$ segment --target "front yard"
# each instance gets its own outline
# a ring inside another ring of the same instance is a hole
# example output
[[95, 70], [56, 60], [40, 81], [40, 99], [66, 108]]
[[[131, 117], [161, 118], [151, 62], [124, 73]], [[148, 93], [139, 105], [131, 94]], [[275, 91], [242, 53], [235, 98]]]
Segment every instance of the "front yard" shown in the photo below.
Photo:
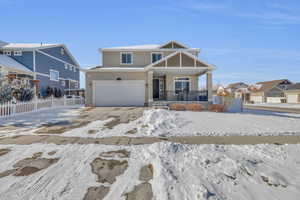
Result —
[[[56, 200], [60, 199], [111, 200], [155, 199], [159, 200], [196, 199], [286, 199], [297, 200], [300, 194], [300, 161], [299, 156], [300, 148], [298, 144], [281, 145], [277, 144], [242, 145], [223, 145], [209, 144], [195, 145], [163, 141], [174, 136], [205, 136], [274, 135], [300, 135], [300, 114], [292, 114], [261, 111], [246, 111], [242, 113], [224, 113], [176, 111], [142, 108], [98, 108], [66, 107], [62, 109], [55, 109], [48, 112], [42, 112], [20, 115], [15, 118], [1, 121], [0, 130], [0, 192], [1, 200], [19, 199]], [[129, 143], [122, 145], [122, 140], [114, 136], [136, 139], [159, 137], [159, 140], [147, 140], [139, 145]], [[20, 144], [13, 141], [22, 140], [22, 135], [30, 135]], [[97, 144], [100, 140], [95, 138], [105, 138], [106, 143]], [[118, 140], [115, 145], [111, 145], [113, 140]]]

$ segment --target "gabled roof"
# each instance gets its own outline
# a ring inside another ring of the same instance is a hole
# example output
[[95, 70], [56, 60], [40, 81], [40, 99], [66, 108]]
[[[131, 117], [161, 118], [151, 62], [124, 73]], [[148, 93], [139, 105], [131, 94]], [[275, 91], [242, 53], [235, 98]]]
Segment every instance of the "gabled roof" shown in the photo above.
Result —
[[172, 57], [173, 57], [180, 53], [184, 54], [192, 58], [201, 63], [205, 66], [211, 69], [215, 69], [215, 66], [209, 64], [203, 61], [202, 61], [197, 57], [192, 54], [185, 51], [184, 51], [178, 50], [180, 51], [177, 51], [165, 57], [164, 58], [157, 61], [148, 65], [147, 67], [146, 65], [146, 68], [150, 68], [154, 66], [163, 62], [164, 62]]
[[114, 47], [102, 48], [105, 49], [125, 49], [123, 50], [127, 49], [130, 50], [135, 49], [139, 49], [143, 50], [148, 49], [155, 49], [159, 48], [160, 45], [156, 44], [150, 44], [146, 45], [140, 45], [124, 46]]
[[55, 44], [39, 43], [6, 43], [5, 45], [1, 46], [1, 48], [10, 49], [36, 49], [48, 47], [53, 47], [63, 45], [61, 44]]
[[233, 83], [228, 85], [227, 88], [235, 88], [241, 85], [245, 85], [247, 87], [249, 86], [243, 82], [236, 82], [238, 83]]
[[5, 45], [8, 44], [8, 43], [1, 40], [0, 41], [0, 47]]
[[256, 85], [258, 85], [261, 87], [252, 88], [251, 92], [266, 92], [274, 88], [275, 87], [276, 87], [280, 84], [285, 82], [292, 83], [288, 80], [286, 79], [282, 79], [280, 80], [276, 80], [261, 82], [256, 83]]
[[300, 90], [300, 81], [299, 83], [295, 83], [295, 84], [288, 85], [286, 90]]
[[[183, 44], [176, 41], [168, 41], [168, 42], [161, 45], [162, 44], [153, 44], [139, 45], [127, 46], [109, 47], [98, 49], [101, 51], [139, 51], [143, 50], [160, 51], [166, 51], [172, 49], [187, 49], [191, 50], [200, 51], [200, 49], [198, 48], [191, 48]], [[177, 48], [165, 48], [170, 44], [174, 43]]]
[[37, 50], [49, 48], [56, 47], [63, 47], [66, 51], [67, 53], [71, 58], [75, 64], [75, 65], [80, 66], [76, 59], [75, 58], [64, 44], [60, 44], [38, 43], [8, 43], [4, 42], [6, 43], [2, 46], [0, 44], [0, 49], [18, 50]]
[[25, 67], [25, 66], [18, 62], [8, 56], [0, 54], [0, 67], [4, 67], [8, 69], [8, 70], [15, 71], [15, 70], [17, 71], [21, 71], [27, 73], [34, 73], [29, 69]]
[[158, 47], [161, 48], [165, 48], [167, 46], [171, 45], [173, 49], [175, 44], [176, 45], [179, 46], [177, 47], [188, 49], [189, 47], [188, 46], [178, 42], [174, 40], [170, 40], [172, 41], [169, 41], [166, 43]]

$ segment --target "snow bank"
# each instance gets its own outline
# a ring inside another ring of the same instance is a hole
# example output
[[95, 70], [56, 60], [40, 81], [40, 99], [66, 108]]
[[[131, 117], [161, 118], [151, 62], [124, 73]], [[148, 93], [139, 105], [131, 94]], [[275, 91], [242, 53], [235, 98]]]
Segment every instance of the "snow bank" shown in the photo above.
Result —
[[180, 123], [181, 124], [180, 120], [177, 114], [174, 112], [162, 109], [151, 109], [153, 110], [148, 110], [144, 112], [143, 118], [142, 121], [142, 126], [140, 127], [144, 127], [146, 128], [145, 133], [146, 135], [151, 136], [165, 136], [169, 135], [171, 131], [176, 130], [176, 129]]
[[[300, 177], [300, 145], [189, 145], [170, 143], [157, 143], [151, 145], [123, 146], [98, 145], [94, 144], [86, 145], [73, 144], [67, 145], [40, 144], [26, 145], [0, 145], [0, 148], [11, 148], [12, 152], [0, 157], [0, 172], [10, 169], [18, 161], [30, 156], [37, 152], [45, 152], [41, 157], [50, 158], [59, 158], [59, 161], [48, 168], [31, 175], [22, 177], [8, 176], [0, 179], [0, 195], [2, 200], [15, 199], [13, 200], [32, 199], [56, 200], [63, 199], [83, 199], [88, 187], [104, 185], [110, 187], [109, 193], [104, 200], [115, 199], [125, 200], [124, 194], [129, 193], [139, 182], [139, 172], [142, 166], [152, 164], [154, 169], [154, 178], [150, 181], [155, 199], [163, 200], [194, 199], [208, 200], [215, 199], [242, 199], [246, 200], [257, 199], [299, 199], [300, 193], [300, 179], [294, 177]], [[97, 177], [91, 171], [90, 163], [103, 152], [120, 150], [125, 149], [131, 153], [128, 159], [129, 168], [122, 175], [118, 176], [116, 182], [112, 185], [97, 183]], [[56, 151], [55, 155], [47, 155], [51, 151]]]

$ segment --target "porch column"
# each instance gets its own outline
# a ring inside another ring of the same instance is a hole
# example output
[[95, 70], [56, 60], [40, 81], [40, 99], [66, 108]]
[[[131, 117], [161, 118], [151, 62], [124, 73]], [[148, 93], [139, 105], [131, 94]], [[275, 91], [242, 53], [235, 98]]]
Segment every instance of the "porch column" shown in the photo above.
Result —
[[148, 84], [147, 82], [148, 88], [148, 106], [151, 106], [153, 102], [153, 71], [149, 71], [147, 75], [148, 77]]
[[212, 91], [213, 87], [212, 78], [212, 71], [207, 71], [206, 74], [206, 83], [208, 98], [208, 102], [211, 103], [212, 101]]

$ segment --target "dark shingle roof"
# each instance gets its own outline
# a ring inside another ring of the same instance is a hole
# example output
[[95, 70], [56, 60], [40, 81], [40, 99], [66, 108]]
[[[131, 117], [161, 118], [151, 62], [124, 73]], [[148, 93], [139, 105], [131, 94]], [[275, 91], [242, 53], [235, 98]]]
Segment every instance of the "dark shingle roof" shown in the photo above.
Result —
[[253, 92], [266, 92], [270, 90], [283, 82], [287, 81], [288, 82], [290, 83], [290, 81], [286, 79], [282, 79], [280, 80], [275, 80], [263, 82], [259, 82], [255, 84], [257, 85], [261, 85], [262, 86], [258, 89], [252, 89]]
[[298, 83], [292, 84], [287, 86], [287, 90], [300, 90], [300, 82]]

